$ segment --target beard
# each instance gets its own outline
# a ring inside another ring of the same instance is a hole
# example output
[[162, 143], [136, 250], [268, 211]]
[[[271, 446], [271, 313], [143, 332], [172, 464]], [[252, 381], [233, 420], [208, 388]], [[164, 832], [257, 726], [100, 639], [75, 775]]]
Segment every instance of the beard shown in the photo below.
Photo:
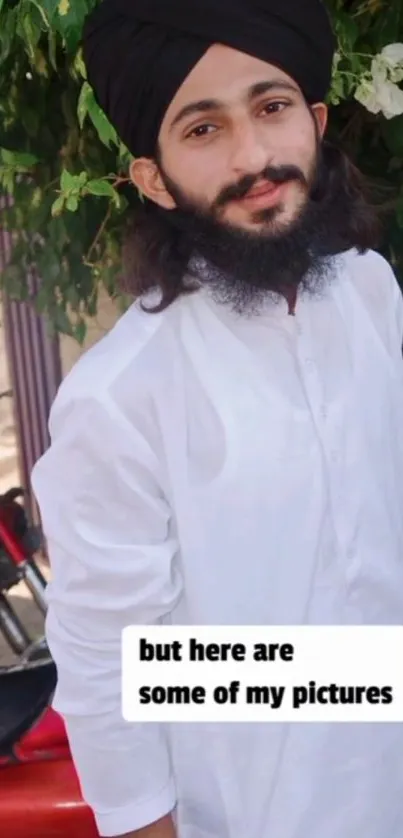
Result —
[[[208, 287], [217, 302], [228, 305], [239, 314], [258, 313], [267, 301], [278, 302], [281, 297], [293, 298], [297, 292], [318, 296], [335, 275], [334, 255], [348, 248], [350, 243], [343, 238], [347, 217], [351, 216], [351, 195], [331, 174], [331, 167], [327, 163], [326, 145], [318, 142], [310, 178], [306, 177], [296, 166], [268, 167], [258, 176], [247, 176], [240, 182], [223, 190], [211, 207], [204, 207], [191, 200], [166, 173], [159, 160], [161, 176], [168, 191], [175, 201], [177, 209], [170, 211], [157, 209], [171, 229], [180, 237], [182, 248], [192, 254], [188, 267], [188, 276]], [[222, 210], [230, 201], [244, 197], [256, 183], [263, 179], [274, 184], [297, 182], [304, 198], [294, 220], [282, 225], [277, 220], [282, 207], [277, 207], [255, 213], [253, 220], [259, 227], [256, 232], [240, 228], [220, 220]]]

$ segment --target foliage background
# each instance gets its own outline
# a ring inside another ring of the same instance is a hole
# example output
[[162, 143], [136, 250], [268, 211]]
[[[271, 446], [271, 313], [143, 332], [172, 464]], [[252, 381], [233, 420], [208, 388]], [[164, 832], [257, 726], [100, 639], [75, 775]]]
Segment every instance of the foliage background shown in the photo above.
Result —
[[[2, 286], [13, 299], [30, 300], [29, 271], [34, 265], [41, 278], [41, 289], [32, 300], [38, 310], [46, 315], [52, 328], [84, 342], [87, 317], [95, 317], [101, 285], [123, 306], [128, 302], [119, 290], [120, 255], [128, 193], [127, 170], [130, 157], [98, 107], [86, 79], [80, 52], [80, 39], [84, 17], [99, 0], [0, 0], [0, 191], [11, 197], [11, 206], [2, 210], [1, 224], [13, 233], [13, 248], [9, 264], [1, 276]], [[374, 184], [385, 214], [385, 235], [382, 249], [403, 284], [403, 114], [390, 119], [371, 113], [354, 98], [356, 87], [371, 65], [371, 60], [386, 44], [403, 42], [403, 0], [327, 0], [338, 33], [340, 57], [331, 96], [330, 137], [340, 143]]]

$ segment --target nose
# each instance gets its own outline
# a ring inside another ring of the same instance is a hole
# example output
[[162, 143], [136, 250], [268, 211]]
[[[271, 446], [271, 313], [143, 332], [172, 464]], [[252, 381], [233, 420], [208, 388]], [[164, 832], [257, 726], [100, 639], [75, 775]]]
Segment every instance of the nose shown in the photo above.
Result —
[[236, 176], [253, 175], [259, 175], [266, 167], [272, 163], [274, 154], [273, 150], [268, 145], [267, 136], [263, 137], [259, 127], [248, 120], [246, 120], [233, 131], [232, 144], [230, 155], [230, 164], [233, 171]]

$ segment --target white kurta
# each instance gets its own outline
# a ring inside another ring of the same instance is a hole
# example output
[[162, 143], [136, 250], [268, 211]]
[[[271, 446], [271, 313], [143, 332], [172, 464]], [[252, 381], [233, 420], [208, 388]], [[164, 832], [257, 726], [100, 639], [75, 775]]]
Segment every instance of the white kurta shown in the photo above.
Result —
[[215, 304], [205, 291], [178, 301], [162, 315], [148, 315], [135, 304], [106, 338], [86, 354], [62, 385], [51, 415], [52, 446], [33, 471], [33, 485], [41, 508], [52, 568], [46, 636], [60, 673], [55, 705], [65, 718], [84, 797], [93, 808], [102, 836], [118, 835], [153, 822], [176, 806], [179, 838], [396, 838], [403, 836], [403, 725], [295, 725], [129, 725], [121, 719], [120, 672], [121, 629], [126, 625], [165, 622], [176, 624], [403, 624], [403, 306], [401, 293], [390, 267], [374, 252], [361, 257], [353, 250], [340, 259], [338, 278], [319, 299], [300, 298], [295, 317], [288, 315], [286, 304], [272, 305], [258, 318], [244, 319]]

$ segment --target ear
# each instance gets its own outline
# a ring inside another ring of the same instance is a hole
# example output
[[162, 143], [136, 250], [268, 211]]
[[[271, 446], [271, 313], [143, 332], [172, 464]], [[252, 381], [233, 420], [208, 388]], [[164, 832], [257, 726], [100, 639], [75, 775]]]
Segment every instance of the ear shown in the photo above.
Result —
[[328, 106], [324, 103], [315, 103], [311, 108], [312, 114], [315, 120], [319, 134], [321, 139], [323, 138], [327, 128], [328, 120]]
[[160, 206], [165, 209], [174, 209], [176, 206], [175, 202], [165, 187], [158, 168], [157, 164], [154, 160], [146, 158], [138, 158], [131, 163], [130, 170], [130, 178], [141, 194]]

